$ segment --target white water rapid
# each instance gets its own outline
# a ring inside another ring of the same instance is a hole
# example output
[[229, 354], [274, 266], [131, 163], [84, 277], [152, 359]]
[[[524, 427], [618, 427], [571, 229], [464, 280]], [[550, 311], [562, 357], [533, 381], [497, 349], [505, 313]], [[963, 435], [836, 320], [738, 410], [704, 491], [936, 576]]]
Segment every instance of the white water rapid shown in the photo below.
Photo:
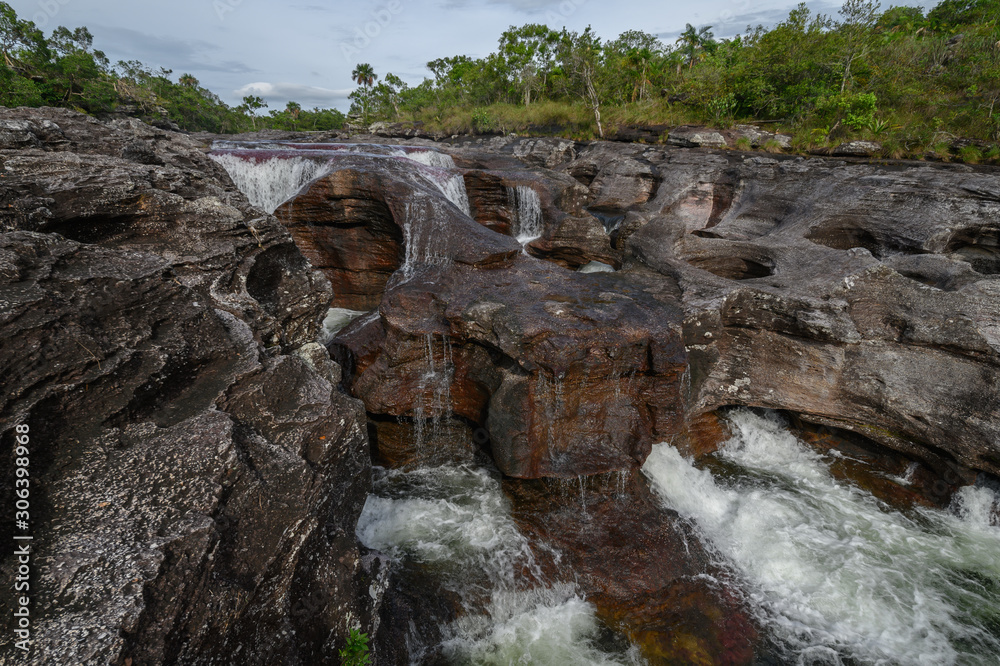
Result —
[[667, 443], [655, 446], [643, 469], [666, 506], [692, 520], [708, 544], [746, 581], [749, 600], [789, 664], [947, 665], [1000, 663], [1000, 529], [989, 524], [997, 498], [986, 488], [966, 488], [957, 496], [952, 512], [919, 508], [909, 516], [889, 508], [865, 492], [831, 477], [826, 461], [791, 435], [777, 417], [739, 409], [729, 415], [735, 436], [723, 446], [719, 456], [737, 470], [728, 478], [718, 478], [694, 466]]
[[581, 598], [570, 584], [546, 585], [527, 539], [517, 530], [496, 474], [474, 467], [444, 466], [407, 471], [378, 469], [374, 493], [368, 499], [356, 532], [363, 544], [401, 558], [410, 558], [431, 569], [444, 588], [462, 598], [465, 614], [443, 628], [443, 642], [437, 646], [411, 646], [415, 664], [428, 649], [438, 649], [450, 663], [495, 665], [522, 664], [565, 666], [642, 664], [634, 649], [612, 651], [597, 645], [600, 628], [593, 606]]

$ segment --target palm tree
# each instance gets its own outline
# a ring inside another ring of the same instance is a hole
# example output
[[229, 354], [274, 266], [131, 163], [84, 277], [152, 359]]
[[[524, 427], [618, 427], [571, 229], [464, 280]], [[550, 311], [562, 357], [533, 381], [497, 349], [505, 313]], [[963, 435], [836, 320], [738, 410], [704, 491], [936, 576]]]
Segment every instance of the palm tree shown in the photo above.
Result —
[[712, 42], [713, 34], [710, 30], [711, 26], [705, 26], [699, 30], [689, 23], [687, 23], [685, 30], [677, 40], [681, 45], [681, 51], [688, 60], [689, 68], [693, 68], [694, 62], [698, 59], [699, 53], [708, 43]]
[[199, 81], [192, 74], [186, 73], [179, 77], [178, 82], [182, 86], [191, 88], [199, 86]]
[[352, 78], [358, 85], [362, 85], [369, 89], [373, 85], [378, 78], [370, 64], [366, 63], [362, 63], [357, 65], [351, 74]]
[[364, 86], [365, 90], [362, 99], [362, 107], [365, 123], [368, 119], [368, 100], [370, 96], [370, 89], [378, 78], [370, 64], [363, 63], [356, 66], [351, 75], [353, 80], [359, 85]]

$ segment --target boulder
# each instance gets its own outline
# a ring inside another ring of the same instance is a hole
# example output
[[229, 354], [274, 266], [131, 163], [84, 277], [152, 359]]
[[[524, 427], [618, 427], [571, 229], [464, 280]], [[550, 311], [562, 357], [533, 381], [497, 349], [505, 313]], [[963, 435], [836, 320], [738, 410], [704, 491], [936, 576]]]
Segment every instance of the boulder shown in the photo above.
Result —
[[831, 155], [841, 157], [864, 157], [881, 156], [883, 151], [882, 144], [878, 142], [857, 140], [843, 143], [832, 149]]
[[668, 142], [670, 145], [688, 148], [706, 147], [711, 148], [724, 148], [728, 145], [726, 140], [722, 133], [705, 128], [697, 127], [683, 126], [671, 130], [668, 135]]

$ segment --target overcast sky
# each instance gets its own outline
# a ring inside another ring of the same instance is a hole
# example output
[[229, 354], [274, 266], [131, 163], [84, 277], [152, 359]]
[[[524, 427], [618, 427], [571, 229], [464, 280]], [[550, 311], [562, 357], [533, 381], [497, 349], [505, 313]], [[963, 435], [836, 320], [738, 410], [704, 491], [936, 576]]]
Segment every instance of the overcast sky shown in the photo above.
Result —
[[[797, 0], [687, 0], [682, 2], [647, 0], [342, 0], [175, 0], [166, 3], [143, 0], [7, 0], [21, 18], [32, 20], [48, 34], [57, 26], [88, 27], [94, 36], [94, 46], [107, 54], [111, 61], [138, 60], [155, 68], [166, 67], [178, 75], [189, 72], [230, 104], [237, 105], [245, 94], [264, 96], [272, 108], [283, 107], [290, 98], [307, 108], [335, 106], [346, 111], [352, 86], [350, 74], [356, 63], [370, 62], [380, 78], [389, 71], [413, 85], [430, 75], [425, 63], [436, 58], [462, 54], [481, 58], [496, 49], [498, 36], [511, 25], [538, 23], [579, 31], [590, 24], [601, 38], [612, 39], [625, 30], [638, 29], [658, 35], [671, 44], [687, 23], [710, 26], [717, 37], [736, 35], [752, 24], [771, 25], [785, 18]], [[840, 1], [813, 0], [808, 3], [813, 10], [835, 15]], [[920, 4], [919, 0], [898, 0], [895, 4]]]

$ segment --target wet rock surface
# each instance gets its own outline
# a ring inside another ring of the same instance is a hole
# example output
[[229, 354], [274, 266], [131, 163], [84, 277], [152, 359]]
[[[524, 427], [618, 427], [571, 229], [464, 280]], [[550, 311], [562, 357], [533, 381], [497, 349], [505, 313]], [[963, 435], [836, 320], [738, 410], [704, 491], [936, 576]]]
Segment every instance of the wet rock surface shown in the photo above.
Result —
[[[229, 663], [322, 663], [333, 658], [349, 631], [374, 613], [370, 585], [385, 574], [365, 565], [353, 530], [371, 483], [363, 406], [339, 390], [340, 371], [315, 339], [332, 294], [327, 279], [310, 267], [280, 223], [250, 206], [197, 141], [127, 120], [102, 123], [67, 110], [0, 110], [0, 372], [4, 376], [0, 415], [4, 452], [12, 460], [14, 425], [30, 426], [32, 567], [30, 664]], [[9, 614], [0, 643], [0, 661], [17, 660]], [[3, 496], [13, 496], [14, 466], [8, 466], [0, 481]], [[0, 567], [12, 580], [18, 561], [5, 554]], [[0, 600], [11, 608], [13, 589], [6, 587]], [[13, 513], [4, 518], [11, 534]]]
[[[882, 166], [827, 160], [695, 151], [667, 147], [497, 138], [441, 145], [465, 170], [473, 217], [499, 234], [512, 234], [512, 206], [504, 188], [527, 182], [540, 193], [544, 222], [543, 234], [524, 248], [528, 254], [571, 269], [593, 259], [620, 269], [607, 293], [628, 293], [630, 285], [649, 293], [675, 295], [665, 308], [681, 307], [690, 383], [681, 412], [689, 419], [726, 405], [747, 405], [794, 412], [807, 421], [852, 431], [944, 473], [1000, 472], [997, 382], [998, 206], [995, 170], [910, 164]], [[501, 307], [507, 281], [456, 266], [452, 271], [467, 288], [484, 294], [482, 310]], [[530, 356], [531, 334], [517, 327], [505, 354], [518, 362]], [[534, 299], [538, 317], [556, 330], [563, 326], [551, 303], [545, 311], [545, 294], [525, 292], [516, 298]], [[411, 299], [389, 311], [383, 306], [374, 325], [399, 330], [398, 311], [411, 309]], [[552, 291], [575, 303], [583, 283], [564, 275]], [[461, 336], [457, 322], [438, 319], [433, 336]], [[518, 275], [509, 284], [532, 280], [520, 260], [497, 268]], [[547, 355], [585, 347], [590, 343], [569, 336]], [[444, 304], [457, 297], [447, 278], [436, 282]], [[456, 411], [482, 426], [480, 404]], [[595, 223], [600, 222], [609, 243], [597, 251]], [[488, 395], [497, 390], [487, 381], [479, 381]], [[389, 414], [381, 403], [372, 411]], [[536, 436], [533, 447], [546, 448]]]
[[716, 568], [691, 527], [657, 503], [642, 475], [624, 472], [567, 480], [505, 481], [504, 489], [512, 501], [512, 513], [522, 530], [544, 547], [556, 547], [564, 557], [550, 575], [554, 578], [572, 570], [577, 585], [596, 606], [602, 619], [637, 644], [649, 664], [751, 664], [759, 638], [755, 622], [733, 591], [735, 587], [727, 578], [728, 574]]
[[[717, 414], [736, 404], [783, 411], [815, 447], [853, 457], [832, 469], [893, 503], [943, 504], [954, 488], [1000, 472], [1000, 318], [1000, 192], [995, 169], [798, 158], [674, 146], [495, 137], [449, 142], [388, 139], [448, 154], [456, 168], [419, 164], [408, 155], [345, 155], [270, 216], [250, 207], [199, 143], [125, 120], [104, 125], [67, 112], [13, 111], [0, 128], [0, 264], [4, 377], [3, 430], [26, 421], [37, 439], [40, 515], [49, 536], [38, 542], [41, 593], [38, 628], [69, 661], [221, 663], [243, 645], [250, 663], [320, 663], [336, 654], [349, 625], [386, 623], [373, 642], [390, 664], [406, 661], [398, 645], [423, 603], [419, 572], [400, 571], [358, 548], [353, 530], [370, 482], [368, 435], [377, 461], [396, 467], [473, 460], [485, 451], [503, 474], [518, 525], [538, 544], [562, 551], [607, 625], [626, 634], [658, 663], [752, 663], [758, 633], [738, 601], [706, 580], [719, 574], [685, 526], [651, 500], [637, 472], [654, 442], [671, 441], [685, 454], [704, 461], [729, 436]], [[335, 336], [328, 351], [316, 344], [319, 322], [329, 305], [369, 311]], [[755, 128], [741, 130], [751, 143], [781, 142]], [[444, 621], [461, 612], [443, 599], [437, 612]], [[883, 483], [886, 474], [911, 478], [912, 487]], [[609, 272], [579, 272], [595, 260]], [[698, 127], [676, 139], [690, 147]], [[454, 189], [463, 182], [468, 212]], [[387, 586], [397, 592], [377, 606]]]

